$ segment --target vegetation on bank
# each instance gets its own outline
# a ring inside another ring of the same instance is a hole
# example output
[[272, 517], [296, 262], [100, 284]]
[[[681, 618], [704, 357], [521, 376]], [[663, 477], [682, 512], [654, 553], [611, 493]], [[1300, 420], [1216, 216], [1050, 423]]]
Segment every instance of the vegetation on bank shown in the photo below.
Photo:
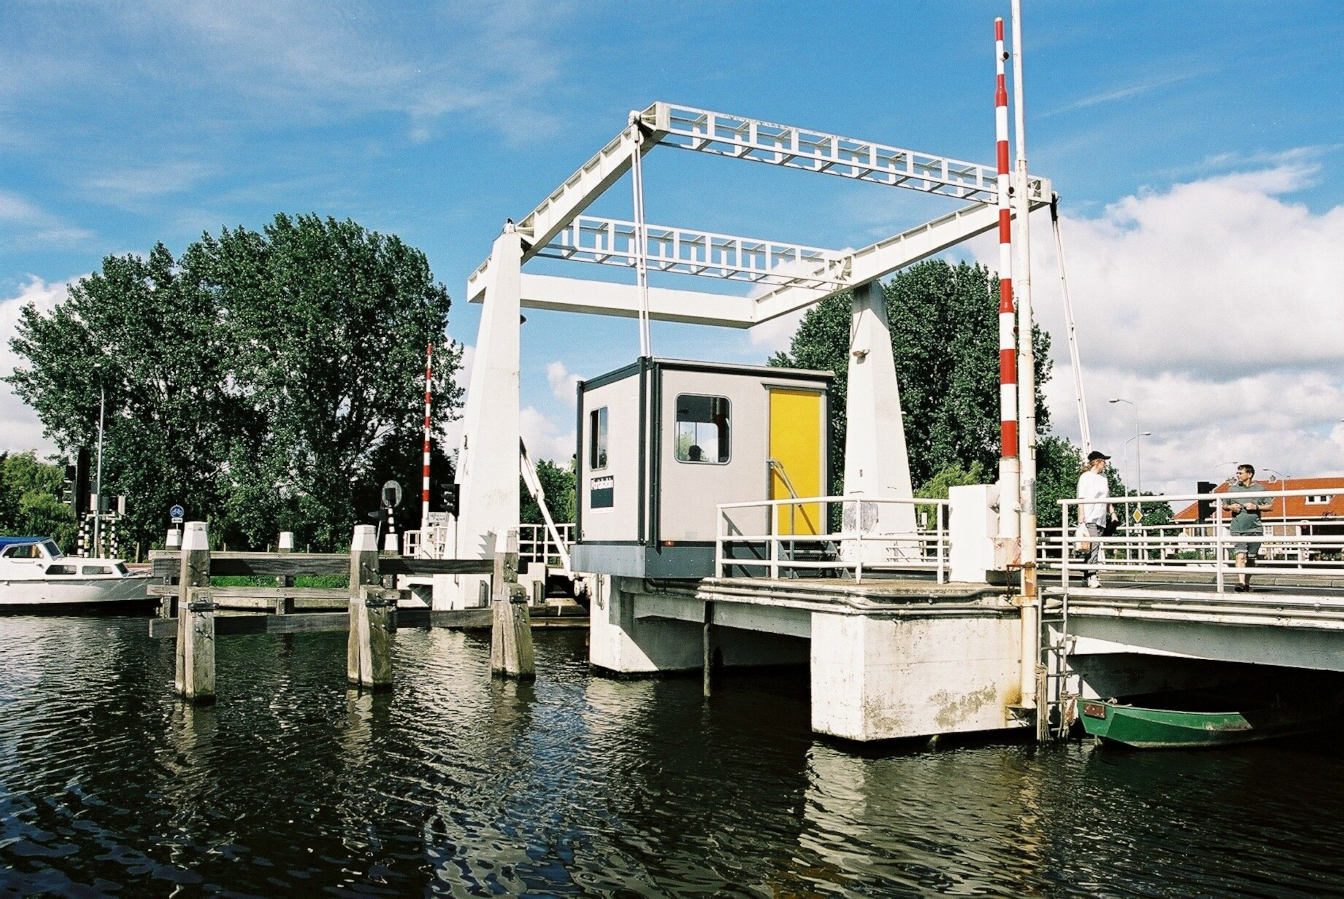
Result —
[[[49, 436], [66, 456], [97, 442], [101, 400], [105, 433], [102, 465], [103, 493], [129, 497], [122, 543], [161, 543], [171, 506], [180, 503], [191, 517], [206, 516], [216, 544], [266, 546], [280, 530], [294, 531], [297, 545], [326, 551], [347, 547], [351, 526], [379, 510], [378, 489], [387, 478], [419, 484], [421, 465], [425, 350], [434, 348], [435, 424], [452, 419], [463, 393], [453, 380], [461, 349], [444, 341], [450, 298], [419, 250], [350, 221], [279, 215], [259, 233], [241, 227], [204, 235], [175, 258], [161, 243], [145, 255], [108, 256], [99, 271], [81, 280], [52, 311], [24, 307], [11, 347], [20, 361], [7, 382], [37, 414]], [[440, 452], [433, 464], [436, 480], [451, 479], [451, 464]]]

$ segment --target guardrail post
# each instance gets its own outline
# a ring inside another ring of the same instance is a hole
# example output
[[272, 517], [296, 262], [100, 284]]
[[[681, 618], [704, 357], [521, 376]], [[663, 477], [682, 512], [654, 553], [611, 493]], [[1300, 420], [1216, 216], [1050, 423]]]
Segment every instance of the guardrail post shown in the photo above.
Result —
[[379, 586], [378, 555], [375, 527], [371, 525], [356, 525], [353, 534], [350, 555], [349, 600], [349, 628], [347, 648], [347, 681], [352, 684], [363, 685], [362, 671], [366, 663], [371, 667], [373, 661], [369, 658], [370, 626], [366, 596], [362, 588]]
[[185, 526], [181, 552], [178, 601], [174, 690], [179, 694], [185, 694], [185, 649], [187, 641], [186, 630], [186, 589], [193, 586], [207, 586], [209, 582], [209, 550], [207, 530], [205, 522], [188, 522]]
[[526, 594], [518, 585], [518, 530], [510, 529], [505, 537], [497, 536], [492, 579], [492, 603], [491, 674], [530, 680], [535, 677], [535, 664]]

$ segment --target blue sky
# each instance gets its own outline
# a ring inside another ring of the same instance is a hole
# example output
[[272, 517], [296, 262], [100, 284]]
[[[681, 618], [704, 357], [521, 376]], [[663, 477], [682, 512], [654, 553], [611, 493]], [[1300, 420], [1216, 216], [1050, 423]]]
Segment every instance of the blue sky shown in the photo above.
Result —
[[[1008, 2], [396, 3], [9, 2], [0, 12], [0, 370], [14, 366], [7, 344], [22, 303], [51, 304], [109, 254], [144, 253], [160, 240], [176, 254], [205, 231], [265, 225], [277, 211], [349, 218], [420, 247], [454, 298], [449, 335], [473, 345], [479, 308], [464, 302], [465, 282], [508, 216], [518, 220], [623, 127], [629, 111], [662, 100], [837, 133], [983, 163], [993, 163], [993, 17], [1009, 15]], [[1336, 2], [1024, 2], [1027, 145], [1032, 173], [1048, 176], [1062, 199], [1063, 237], [1094, 440], [1129, 468], [1136, 411], [1105, 398], [1125, 396], [1139, 408], [1144, 488], [1186, 492], [1245, 458], [1285, 476], [1344, 472], [1344, 175], [1344, 7]], [[861, 246], [955, 208], [902, 191], [657, 149], [645, 161], [649, 221], [826, 247]], [[630, 362], [639, 349], [633, 321], [530, 311], [523, 331], [525, 431], [536, 457], [567, 458], [572, 442], [572, 381]], [[1056, 375], [1049, 391], [1058, 431], [1078, 435], [1049, 220], [1033, 220], [1033, 268], [1038, 318], [1055, 336]], [[786, 328], [746, 331], [653, 324], [653, 350], [660, 355], [759, 362], [788, 340]], [[0, 449], [49, 449], [34, 417], [7, 393], [0, 397]], [[629, 218], [629, 184], [620, 184], [595, 211]], [[965, 244], [957, 253], [997, 264], [992, 237]]]

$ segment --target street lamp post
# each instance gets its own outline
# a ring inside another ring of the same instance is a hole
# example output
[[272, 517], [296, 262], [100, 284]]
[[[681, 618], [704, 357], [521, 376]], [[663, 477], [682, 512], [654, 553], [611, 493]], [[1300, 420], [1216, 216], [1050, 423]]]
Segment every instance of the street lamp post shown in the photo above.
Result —
[[1109, 404], [1125, 403], [1129, 405], [1134, 409], [1135, 421], [1135, 434], [1134, 439], [1136, 443], [1136, 472], [1135, 476], [1136, 484], [1136, 495], [1140, 492], [1141, 486], [1140, 436], [1139, 417], [1138, 407], [1135, 403], [1127, 399], [1117, 397], [1108, 399]]
[[1122, 457], [1127, 459], [1127, 453], [1129, 444], [1134, 443], [1136, 447], [1136, 478], [1135, 495], [1141, 495], [1141, 469], [1139, 468], [1138, 461], [1140, 455], [1139, 446], [1141, 442], [1141, 438], [1152, 436], [1153, 432], [1149, 431], [1144, 431], [1126, 439], [1123, 446]]
[[[1287, 499], [1286, 494], [1287, 486], [1287, 482], [1290, 476], [1283, 474], [1275, 469], [1266, 467], [1264, 470], [1274, 475], [1279, 481], [1281, 495], [1280, 500], [1282, 504], [1281, 511], [1281, 532], [1280, 536], [1286, 539], [1289, 535], [1288, 530]], [[1287, 555], [1287, 549], [1285, 545], [1285, 559]]]
[[99, 558], [102, 554], [101, 545], [101, 520], [102, 514], [101, 477], [104, 427], [105, 397], [105, 387], [102, 381], [100, 369], [100, 406], [94, 494], [94, 541], [95, 553]]

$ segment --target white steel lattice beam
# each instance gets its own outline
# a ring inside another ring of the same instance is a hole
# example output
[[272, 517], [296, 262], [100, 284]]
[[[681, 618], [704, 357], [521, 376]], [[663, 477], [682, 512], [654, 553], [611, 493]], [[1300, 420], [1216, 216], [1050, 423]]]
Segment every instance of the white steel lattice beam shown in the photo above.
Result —
[[[997, 202], [996, 168], [863, 140], [658, 101], [646, 108], [640, 116], [662, 145], [911, 189], [970, 202], [993, 204]], [[1049, 203], [1049, 185], [1041, 179], [1028, 178], [1032, 204]]]
[[[847, 253], [752, 238], [647, 224], [645, 261], [649, 270], [711, 277], [757, 284], [819, 286], [843, 284]], [[638, 257], [635, 222], [578, 215], [546, 246], [537, 251], [537, 256], [634, 268]]]
[[[640, 296], [638, 287], [631, 283], [606, 282], [524, 273], [521, 277], [521, 307], [634, 318], [640, 313]], [[652, 320], [745, 328], [755, 323], [753, 302], [745, 297], [650, 286], [649, 291], [649, 316]]]
[[[631, 166], [632, 152], [635, 145], [633, 128], [627, 127], [560, 184], [551, 194], [514, 226], [524, 240], [523, 263], [531, 258], [571, 221], [625, 174]], [[468, 278], [468, 299], [473, 302], [480, 302], [486, 270], [490, 262], [487, 258]], [[660, 135], [656, 132], [647, 135], [639, 148], [642, 155], [656, 145]]]

